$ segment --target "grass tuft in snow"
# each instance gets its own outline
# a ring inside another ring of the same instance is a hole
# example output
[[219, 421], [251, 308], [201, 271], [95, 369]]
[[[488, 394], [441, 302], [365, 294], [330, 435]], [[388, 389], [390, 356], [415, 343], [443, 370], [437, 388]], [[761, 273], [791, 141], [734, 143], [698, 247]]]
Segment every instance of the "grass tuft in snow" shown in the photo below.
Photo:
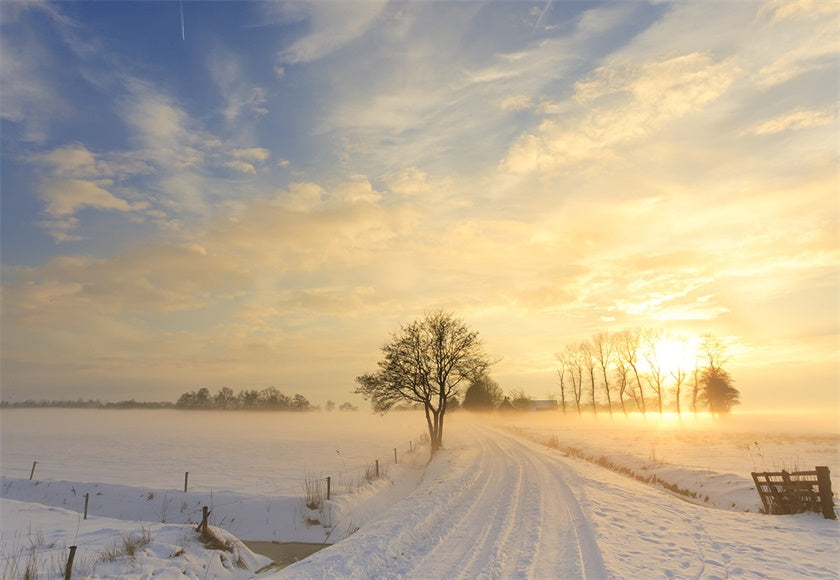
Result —
[[374, 462], [366, 467], [363, 477], [363, 482], [360, 482], [359, 487], [361, 487], [366, 483], [370, 483], [378, 479], [387, 478], [389, 471], [389, 466], [386, 464], [378, 467]]
[[119, 541], [115, 540], [113, 546], [103, 551], [100, 555], [100, 561], [108, 563], [115, 562], [124, 556], [126, 556], [131, 559], [135, 559], [138, 552], [152, 542], [151, 534], [149, 530], [143, 528], [140, 534], [130, 534], [126, 536], [121, 536]]
[[[230, 540], [226, 540], [219, 534], [215, 528], [208, 526], [202, 528], [199, 532], [199, 538], [202, 543], [207, 549], [230, 553], [235, 557], [234, 564], [241, 569], [247, 569], [247, 565]], [[223, 556], [220, 560], [224, 563], [225, 559]]]
[[324, 481], [322, 478], [316, 478], [309, 473], [306, 473], [303, 484], [304, 498], [304, 503], [307, 508], [311, 510], [316, 510], [320, 509], [325, 498]]

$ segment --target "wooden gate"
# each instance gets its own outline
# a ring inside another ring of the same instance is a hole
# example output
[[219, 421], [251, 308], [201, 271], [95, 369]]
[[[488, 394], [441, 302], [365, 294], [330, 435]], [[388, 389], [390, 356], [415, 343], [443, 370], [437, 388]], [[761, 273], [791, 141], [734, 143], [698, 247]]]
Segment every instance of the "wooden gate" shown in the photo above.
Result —
[[770, 514], [791, 514], [809, 511], [820, 513], [827, 519], [836, 519], [832, 493], [829, 468], [825, 466], [817, 466], [814, 471], [803, 471], [789, 472], [785, 470], [778, 472], [753, 472], [752, 476], [764, 507], [764, 512]]

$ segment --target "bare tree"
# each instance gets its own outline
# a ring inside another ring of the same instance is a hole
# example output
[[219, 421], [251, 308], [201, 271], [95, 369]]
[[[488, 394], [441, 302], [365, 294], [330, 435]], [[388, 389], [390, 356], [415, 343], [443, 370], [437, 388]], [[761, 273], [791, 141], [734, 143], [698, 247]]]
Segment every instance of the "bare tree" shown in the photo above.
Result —
[[679, 418], [681, 418], [681, 388], [688, 376], [686, 371], [680, 363], [675, 368], [671, 370], [670, 374], [674, 380], [674, 395], [676, 411]]
[[728, 360], [726, 343], [719, 338], [707, 333], [702, 336], [698, 354], [705, 364], [704, 366], [711, 369], [720, 369]]
[[642, 355], [648, 367], [647, 381], [652, 390], [657, 397], [659, 415], [663, 415], [663, 394], [666, 376], [659, 359], [658, 346], [662, 337], [662, 333], [661, 329], [645, 329], [641, 334]]
[[697, 403], [698, 403], [701, 386], [701, 376], [702, 370], [700, 362], [700, 357], [699, 353], [695, 353], [695, 361], [691, 373], [691, 403], [692, 411], [696, 418], [698, 412]]
[[620, 356], [616, 356], [615, 361], [615, 373], [617, 381], [617, 390], [619, 397], [620, 404], [623, 414], [627, 417], [627, 411], [624, 399], [627, 390], [629, 369]]
[[445, 414], [451, 399], [456, 396], [461, 386], [483, 374], [491, 364], [484, 352], [478, 333], [470, 330], [462, 321], [443, 311], [437, 311], [402, 327], [382, 349], [383, 359], [378, 362], [379, 371], [356, 377], [358, 386], [355, 392], [370, 400], [374, 409], [379, 412], [386, 412], [401, 402], [415, 402], [423, 405], [433, 454], [442, 446]]
[[561, 361], [561, 368], [556, 371], [558, 375], [560, 383], [560, 392], [562, 411], [565, 416], [566, 410], [565, 387], [565, 381], [566, 367], [567, 365], [565, 361]]
[[[580, 354], [571, 347], [567, 347], [566, 350], [567, 353], [566, 358], [570, 372], [570, 375], [572, 380], [573, 392], [576, 408], [579, 415], [581, 414], [580, 402], [582, 397], [582, 377], [583, 367]], [[575, 371], [577, 371], [577, 378], [575, 375]]]
[[681, 403], [682, 387], [688, 378], [689, 374], [685, 364], [685, 356], [688, 344], [686, 339], [683, 335], [678, 335], [673, 339], [680, 345], [680, 356], [677, 357], [674, 368], [671, 369], [670, 374], [674, 381], [674, 392], [675, 406], [678, 417], [681, 419]]
[[612, 361], [614, 350], [614, 344], [613, 335], [603, 332], [596, 334], [593, 338], [594, 354], [602, 373], [604, 390], [606, 396], [609, 413], [612, 419], [613, 414], [609, 381], [608, 376], [608, 368]]
[[597, 411], [595, 393], [595, 369], [596, 363], [593, 344], [589, 341], [583, 341], [580, 345], [579, 350], [582, 364], [587, 369], [590, 380], [590, 391], [593, 414], [597, 416]]
[[640, 412], [644, 415], [646, 414], [646, 407], [642, 383], [639, 376], [638, 367], [640, 344], [640, 330], [624, 330], [618, 337], [618, 353], [621, 360], [632, 372], [635, 382], [635, 387], [630, 384], [629, 394], [634, 400]]

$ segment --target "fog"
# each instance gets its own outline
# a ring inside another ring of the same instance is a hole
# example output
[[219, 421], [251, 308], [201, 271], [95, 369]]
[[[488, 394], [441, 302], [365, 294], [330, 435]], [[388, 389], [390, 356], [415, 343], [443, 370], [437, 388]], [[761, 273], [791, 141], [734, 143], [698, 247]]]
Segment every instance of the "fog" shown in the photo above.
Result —
[[[157, 489], [183, 489], [185, 471], [189, 473], [190, 490], [228, 490], [259, 494], [297, 494], [307, 474], [318, 477], [341, 474], [364, 468], [375, 460], [392, 461], [395, 446], [400, 454], [417, 444], [426, 427], [423, 412], [394, 412], [383, 416], [366, 412], [280, 412], [62, 409], [6, 409], [1, 412], [0, 475], [27, 479], [36, 460], [35, 479], [46, 479], [131, 485]], [[582, 447], [595, 452], [638, 457], [642, 459], [748, 476], [751, 471], [786, 469], [811, 469], [816, 465], [829, 465], [835, 479], [840, 473], [840, 437], [836, 415], [809, 413], [735, 413], [724, 417], [663, 415], [598, 416], [555, 413], [494, 413], [482, 415], [461, 411], [448, 414], [444, 439], [465, 423], [480, 420], [501, 428], [515, 428], [540, 442], [556, 437], [560, 447]]]
[[712, 417], [705, 412], [696, 416], [687, 414], [680, 418], [675, 414], [649, 415], [632, 414], [627, 417], [616, 413], [612, 419], [604, 412], [597, 416], [555, 413], [487, 414], [483, 419], [499, 426], [517, 430], [524, 436], [544, 443], [555, 437], [553, 443], [561, 450], [573, 447], [595, 457], [604, 455], [624, 461], [643, 462], [648, 470], [654, 465], [671, 465], [703, 470], [709, 473], [731, 473], [750, 479], [752, 471], [811, 470], [818, 464], [830, 467], [834, 489], [840, 489], [840, 437], [836, 415], [828, 413], [736, 413], [721, 417]]
[[157, 489], [182, 489], [187, 471], [191, 490], [227, 489], [260, 494], [298, 492], [306, 474], [325, 475], [361, 467], [377, 459], [393, 458], [393, 447], [407, 451], [410, 441], [416, 444], [425, 424], [421, 413], [399, 413], [383, 416], [362, 412], [275, 412], [54, 409], [7, 409], [0, 412], [2, 442], [0, 472], [3, 476], [20, 478], [29, 476], [33, 461], [38, 461], [34, 478], [133, 485]]

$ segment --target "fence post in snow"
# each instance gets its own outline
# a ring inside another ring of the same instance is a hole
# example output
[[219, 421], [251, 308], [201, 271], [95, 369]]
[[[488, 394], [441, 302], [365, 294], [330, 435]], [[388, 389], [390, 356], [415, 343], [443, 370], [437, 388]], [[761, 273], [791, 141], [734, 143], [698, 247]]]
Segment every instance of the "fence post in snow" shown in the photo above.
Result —
[[196, 529], [196, 531], [206, 534], [208, 530], [208, 519], [210, 512], [208, 506], [202, 506], [202, 521]]
[[825, 519], [837, 519], [834, 511], [833, 496], [831, 486], [830, 471], [827, 466], [816, 466], [815, 468], [817, 479], [822, 513]]
[[379, 478], [380, 473], [379, 466], [379, 461], [377, 458], [375, 461], [376, 470], [375, 473], [376, 473], [376, 477]]
[[33, 463], [31, 471], [29, 480], [31, 481], [33, 479], [35, 468], [38, 462], [39, 461], [33, 461]]
[[185, 472], [184, 485], [184, 493], [186, 493], [188, 488], [188, 483], [189, 471]]
[[397, 453], [397, 449], [395, 446], [394, 451], [394, 463], [397, 464], [398, 462]]
[[85, 496], [84, 515], [84, 519], [87, 520], [88, 513], [89, 497], [89, 493], [86, 493]]
[[64, 578], [67, 580], [71, 580], [73, 562], [77, 548], [78, 547], [74, 545], [69, 547], [70, 553], [66, 565]]
[[326, 499], [329, 500], [331, 499], [331, 477], [327, 475], [326, 479], [327, 485], [327, 490]]

